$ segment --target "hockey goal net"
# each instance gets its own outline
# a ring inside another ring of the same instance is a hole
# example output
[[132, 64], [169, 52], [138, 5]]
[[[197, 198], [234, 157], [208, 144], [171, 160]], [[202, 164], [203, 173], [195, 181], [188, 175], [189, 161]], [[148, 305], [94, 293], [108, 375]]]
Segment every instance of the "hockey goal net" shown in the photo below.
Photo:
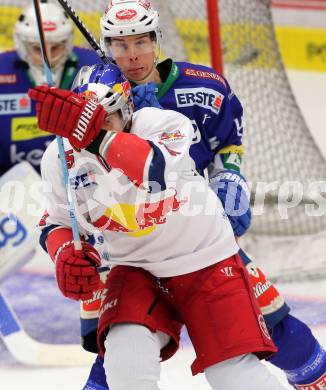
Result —
[[[215, 56], [213, 64], [223, 63], [223, 71], [235, 92], [241, 99], [245, 112], [245, 127], [244, 142], [246, 151], [243, 170], [253, 188], [253, 224], [243, 243], [256, 259], [263, 262], [268, 275], [276, 279], [326, 275], [326, 203], [322, 196], [326, 189], [326, 163], [310, 133], [293, 96], [282, 62], [275, 36], [269, 0], [152, 0], [153, 5], [159, 9], [164, 37], [163, 53], [177, 60], [186, 60], [197, 63], [211, 64], [210, 48]], [[0, 0], [0, 50], [12, 48], [12, 31], [14, 23], [21, 11], [21, 7], [30, 2], [26, 0]], [[86, 25], [95, 35], [99, 35], [98, 21], [109, 0], [77, 1], [69, 1]], [[87, 45], [80, 34], [76, 32], [75, 44]], [[219, 30], [209, 30], [211, 24]], [[219, 14], [215, 13], [217, 3]], [[213, 33], [209, 41], [209, 31]], [[219, 35], [223, 40], [220, 46]]]

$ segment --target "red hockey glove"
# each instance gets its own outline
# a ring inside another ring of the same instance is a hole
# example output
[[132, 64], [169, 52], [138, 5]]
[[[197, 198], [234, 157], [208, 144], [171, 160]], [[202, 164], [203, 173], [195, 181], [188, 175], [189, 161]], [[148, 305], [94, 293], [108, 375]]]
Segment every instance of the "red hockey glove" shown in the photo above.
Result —
[[52, 133], [69, 139], [72, 146], [77, 150], [86, 148], [90, 143], [96, 139], [100, 131], [107, 113], [104, 109], [102, 105], [93, 100], [85, 100], [76, 93], [54, 87], [43, 86], [39, 86], [33, 89], [29, 89], [28, 96], [37, 102], [36, 109], [38, 121], [38, 126], [42, 129]]
[[56, 270], [56, 277], [58, 286], [64, 296], [76, 300], [85, 300], [93, 298], [93, 292], [99, 288], [100, 284], [100, 277], [96, 268], [101, 265], [101, 261], [100, 256], [94, 247], [86, 242], [82, 242], [82, 250], [75, 251], [72, 239], [72, 233], [70, 229], [60, 228], [50, 232], [47, 241], [48, 252], [55, 264]]

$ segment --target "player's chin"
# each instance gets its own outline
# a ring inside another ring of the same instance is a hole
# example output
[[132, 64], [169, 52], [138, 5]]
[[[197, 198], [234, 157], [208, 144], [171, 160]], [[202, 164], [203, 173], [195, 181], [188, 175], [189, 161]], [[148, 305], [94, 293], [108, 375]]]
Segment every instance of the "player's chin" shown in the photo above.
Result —
[[130, 70], [124, 72], [127, 78], [136, 82], [139, 81], [144, 80], [148, 75], [148, 70], [144, 68], [138, 68], [140, 69]]

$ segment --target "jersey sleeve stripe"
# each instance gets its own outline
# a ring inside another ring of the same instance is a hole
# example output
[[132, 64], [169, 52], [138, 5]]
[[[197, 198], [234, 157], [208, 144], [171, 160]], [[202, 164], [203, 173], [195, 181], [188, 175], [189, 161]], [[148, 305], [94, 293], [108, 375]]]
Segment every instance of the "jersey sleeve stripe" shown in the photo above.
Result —
[[62, 228], [62, 226], [53, 224], [42, 229], [41, 234], [39, 240], [39, 242], [44, 251], [48, 252], [48, 250], [46, 244], [47, 239], [50, 232], [58, 228]]
[[150, 165], [149, 164], [148, 177], [149, 182], [153, 182], [158, 183], [160, 187], [157, 191], [153, 188], [153, 192], [162, 191], [166, 190], [165, 173], [166, 164], [164, 156], [162, 152], [159, 147], [156, 146], [153, 142], [149, 141], [148, 141], [150, 144], [153, 150], [153, 154]]
[[230, 154], [228, 153], [243, 155], [244, 153], [244, 146], [242, 145], [230, 145], [228, 146], [223, 148], [218, 151], [218, 154]]

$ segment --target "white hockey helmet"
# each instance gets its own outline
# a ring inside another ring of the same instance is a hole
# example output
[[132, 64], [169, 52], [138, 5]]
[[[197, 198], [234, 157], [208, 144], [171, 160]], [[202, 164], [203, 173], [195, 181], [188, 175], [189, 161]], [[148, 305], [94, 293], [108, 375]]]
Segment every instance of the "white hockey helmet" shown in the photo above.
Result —
[[[54, 74], [59, 71], [60, 67], [63, 71], [63, 66], [67, 59], [72, 49], [73, 39], [73, 26], [63, 9], [59, 6], [53, 3], [41, 2], [40, 7], [46, 41], [48, 43], [65, 43], [64, 49], [60, 56], [57, 60], [52, 68]], [[32, 62], [29, 52], [30, 43], [39, 43], [39, 34], [36, 20], [35, 11], [33, 6], [29, 6], [22, 13], [15, 24], [14, 29], [14, 38], [16, 49], [20, 58], [29, 64], [33, 72], [33, 78], [35, 74], [34, 70], [36, 70], [36, 74], [41, 72], [43, 73], [42, 69], [37, 70], [38, 67]]]
[[103, 50], [108, 54], [108, 50], [104, 42], [106, 38], [111, 38], [121, 36], [135, 35], [154, 31], [156, 40], [159, 41], [162, 35], [159, 25], [159, 12], [152, 8], [151, 2], [148, 0], [110, 0], [109, 4], [104, 14], [100, 20], [101, 36], [102, 34], [101, 45]]

